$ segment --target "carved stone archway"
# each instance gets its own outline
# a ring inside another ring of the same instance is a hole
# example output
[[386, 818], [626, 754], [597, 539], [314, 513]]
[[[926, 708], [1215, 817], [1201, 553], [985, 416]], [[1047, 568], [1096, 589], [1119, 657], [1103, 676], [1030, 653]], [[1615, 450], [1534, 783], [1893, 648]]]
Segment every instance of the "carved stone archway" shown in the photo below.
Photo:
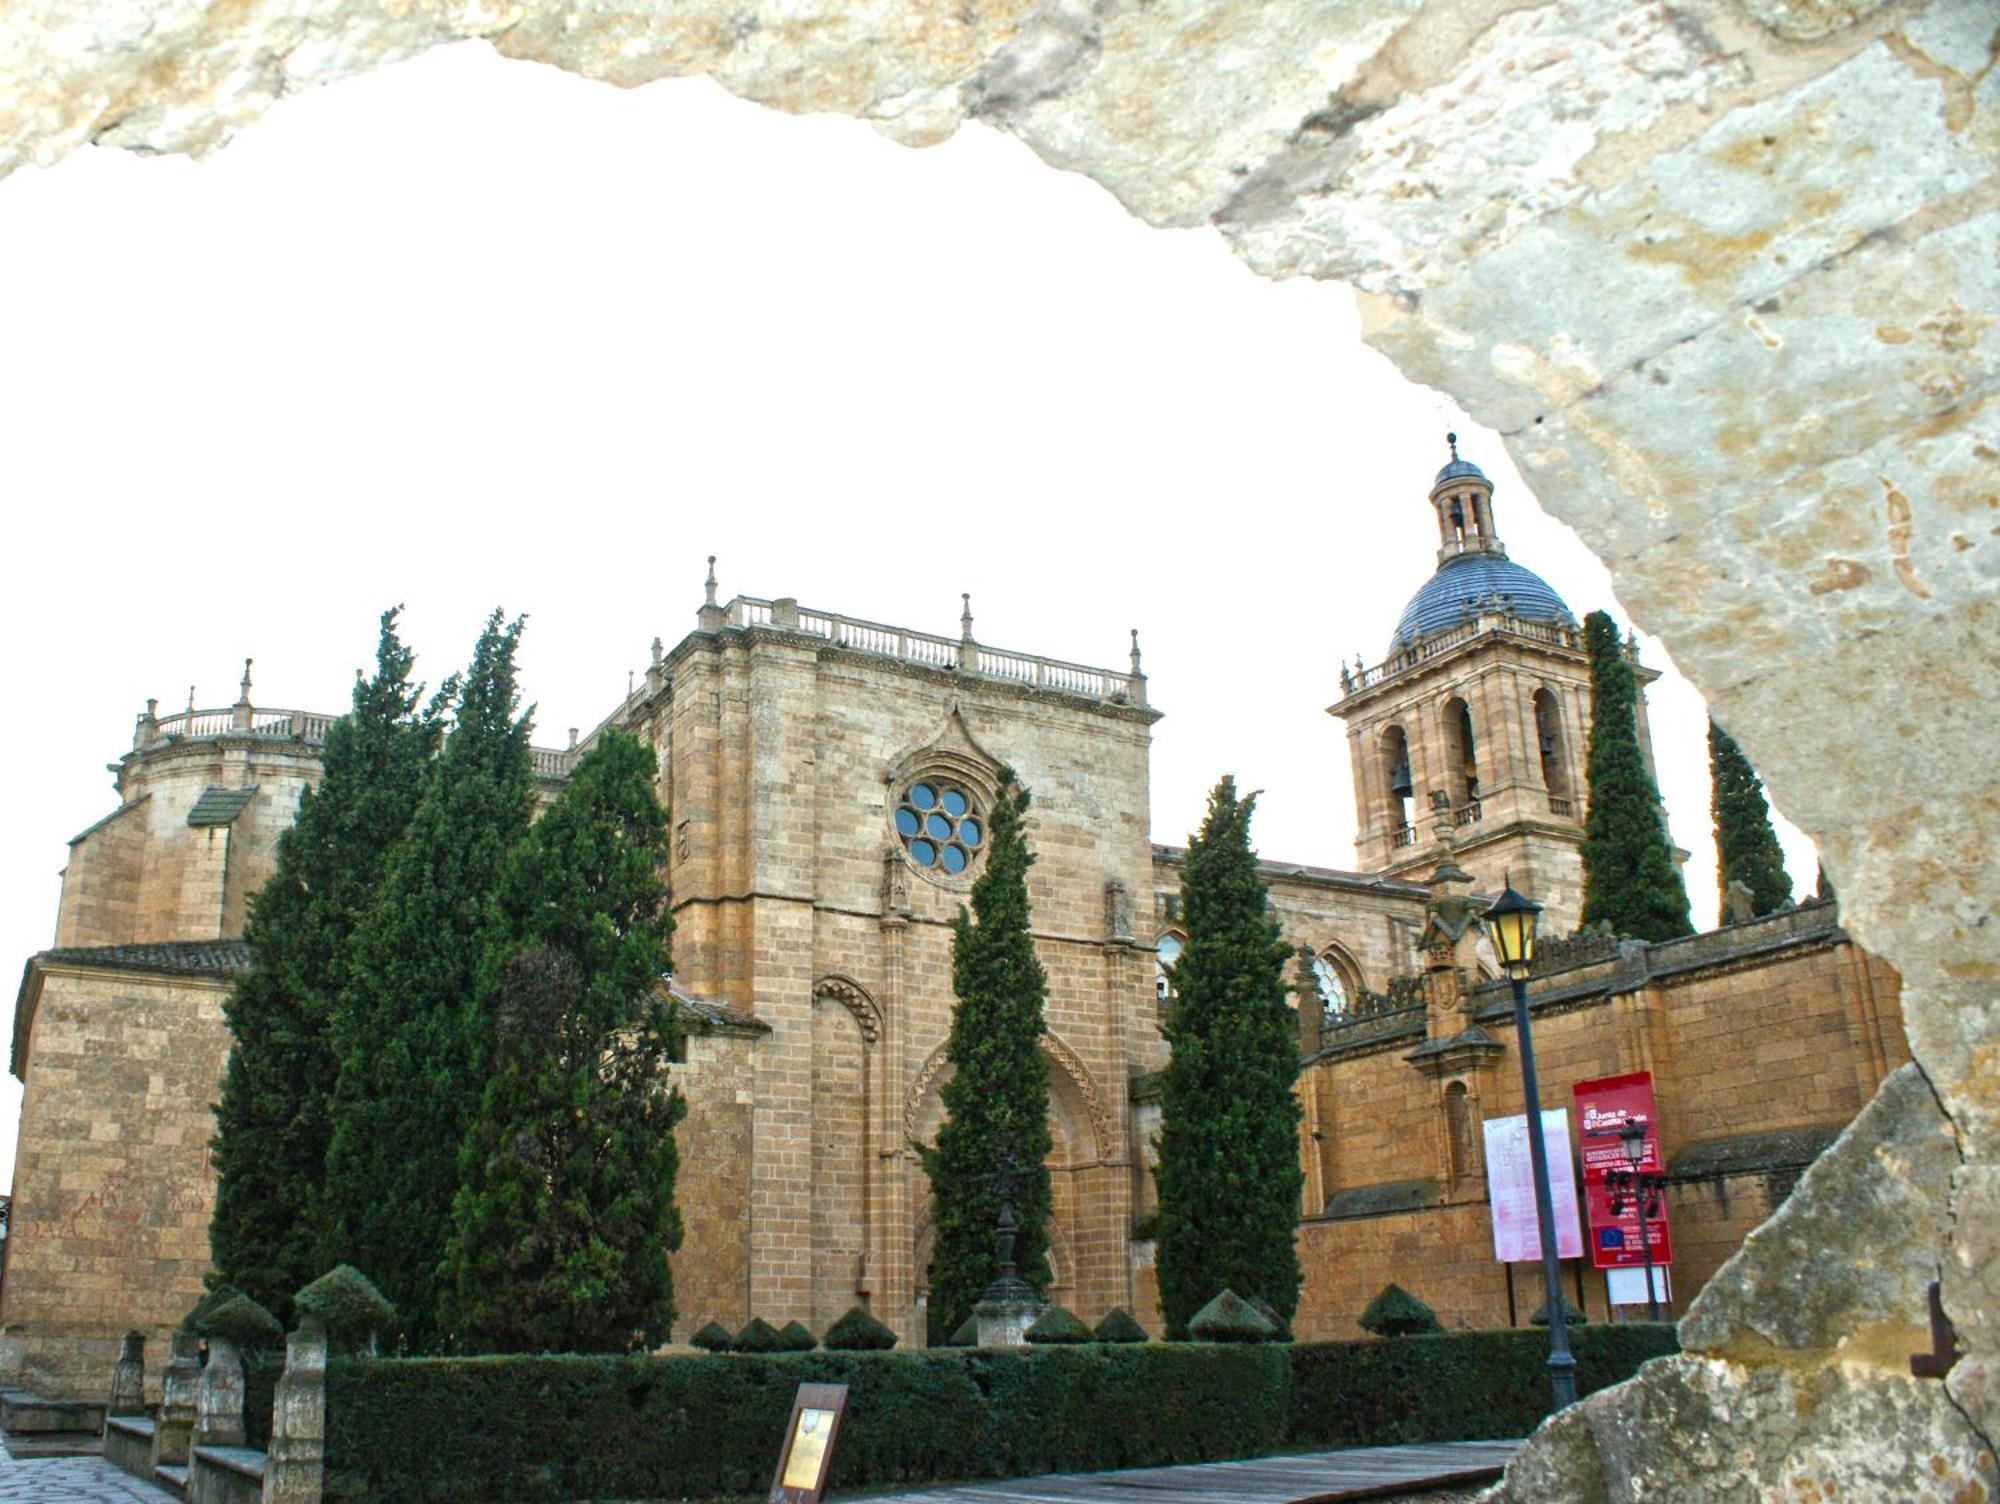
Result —
[[[1697, 1456], [1721, 1457], [1699, 1485], [1725, 1494], [1808, 1473], [1828, 1495], [1869, 1497], [1879, 1454], [1938, 1456], [1938, 1496], [1997, 1484], [1984, 1438], [2000, 1436], [2000, 984], [1990, 918], [2000, 907], [2000, 784], [1989, 715], [2000, 681], [1994, 245], [2000, 238], [1993, 10], [1981, 0], [1697, 1], [1646, 7], [1582, 0], [1513, 7], [1468, 0], [1222, 0], [1212, 5], [963, 7], [957, 0], [699, 0], [613, 10], [560, 0], [385, 9], [318, 0], [254, 7], [57, 1], [0, 23], [5, 76], [39, 80], [32, 98], [0, 110], [0, 166], [56, 159], [87, 140], [163, 152], [213, 147], [283, 94], [465, 37], [620, 84], [698, 72], [781, 109], [846, 111], [912, 144], [939, 140], [972, 116], [1014, 132], [1057, 166], [1088, 173], [1151, 224], [1216, 226], [1258, 272], [1345, 280], [1362, 294], [1366, 337], [1412, 378], [1443, 388], [1505, 439], [1540, 499], [1610, 564], [1621, 600], [1674, 654], [1795, 820], [1820, 842], [1855, 936], [1897, 964], [1921, 1089], [1896, 1076], [1850, 1135], [1854, 1145], [1949, 1145], [1949, 1155], [1830, 1152], [1684, 1331], [1695, 1354], [1647, 1370], [1697, 1435], [1637, 1428], [1617, 1461], [1598, 1452], [1583, 1417], [1552, 1429], [1524, 1465], [1557, 1493], [1626, 1466], [1689, 1473]], [[1900, 1353], [1928, 1339], [1919, 1283], [1935, 1269], [1967, 1356], [1944, 1383], [1910, 1378]], [[1756, 1430], [1723, 1417], [1807, 1410], [1819, 1421]], [[1891, 1260], [1857, 1209], [1896, 1206]], [[1806, 1306], [1794, 1274], [1811, 1242]]]

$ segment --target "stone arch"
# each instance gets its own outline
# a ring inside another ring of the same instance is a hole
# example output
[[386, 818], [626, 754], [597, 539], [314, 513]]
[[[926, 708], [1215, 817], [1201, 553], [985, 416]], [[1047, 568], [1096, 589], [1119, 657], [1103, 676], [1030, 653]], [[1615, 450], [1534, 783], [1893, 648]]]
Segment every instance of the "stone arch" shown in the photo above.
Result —
[[[754, 53], [704, 27], [572, 28], [557, 4], [339, 13], [310, 58], [270, 46], [268, 12], [228, 6], [100, 48], [88, 27], [48, 44], [57, 88], [0, 143], [0, 162], [53, 161], [85, 141], [163, 152], [210, 149], [283, 94], [466, 37], [504, 36], [509, 53], [624, 82], [719, 71], [737, 92], [793, 110], [843, 109], [912, 144], [941, 140], [972, 112], [1099, 182], [1149, 223], [1215, 226], [1258, 272], [1345, 280], [1363, 292], [1369, 341], [1503, 430], [1544, 502], [1612, 566], [1618, 594], [1709, 694], [1782, 807], [1822, 843], [1849, 929], [1902, 971], [1913, 1046], [1971, 1171], [2000, 1152], [1990, 1079], [1994, 986], [1988, 937], [2000, 808], [1985, 720], [1939, 718], [1920, 741], [1904, 737], [1894, 715], [1852, 715], [1855, 699], [1889, 705], [1906, 691], [1975, 706], [1994, 697], [1996, 621], [1984, 510], [1992, 485], [1977, 425], [1991, 417], [1978, 340], [1913, 338], [1909, 325], [1980, 301], [1993, 151], [1977, 93], [1989, 51], [1954, 44], [1974, 6], [1738, 7], [1725, 48], [1669, 17], [1560, 1], [1498, 22], [1473, 5], [1427, 4], [1378, 25], [1372, 7], [1135, 7], [1098, 18], [1119, 44], [970, 11], [951, 27], [771, 24]], [[1990, 1361], [1999, 1342], [1973, 1280], [2000, 1255], [1995, 1218], [1951, 1213], [1928, 1187], [1949, 1310], [1964, 1298], [1968, 1352]], [[1879, 335], [1841, 340], [1837, 366], [1785, 349], [1784, 326], [1879, 298]], [[1793, 1194], [1791, 1213], [1834, 1203], [1855, 1172], [1844, 1161]], [[1888, 758], [1923, 800], [1856, 799]], [[1748, 645], [1781, 640], [1824, 645], [1779, 674]], [[1218, 48], [1258, 87], [1202, 87]], [[1826, 216], [1799, 210], [1801, 184], [1839, 211], [1830, 252]], [[1486, 170], [1464, 171], [1466, 131], [1483, 132]], [[1831, 410], [1842, 418], [1804, 443], [1797, 419]], [[1397, 148], [1426, 137], [1442, 143], [1426, 166]], [[1745, 194], [1746, 160], [1777, 190]], [[1529, 79], [1516, 66], [1525, 47], [1548, 59]], [[1621, 111], [1576, 104], [1586, 83]], [[129, 107], [132, 78], [151, 80], [140, 109]], [[1806, 485], [1814, 506], [1773, 506]], [[1899, 1398], [1940, 1408], [1905, 1380]], [[215, 67], [175, 67], [196, 49]]]
[[[1051, 1068], [1052, 1108], [1057, 1090], [1072, 1094], [1078, 1109], [1077, 1117], [1089, 1130], [1089, 1163], [1100, 1163], [1111, 1156], [1116, 1139], [1103, 1093], [1085, 1063], [1070, 1046], [1055, 1035], [1045, 1032], [1038, 1043]], [[945, 1043], [938, 1044], [912, 1078], [905, 1095], [903, 1119], [906, 1138], [913, 1143], [924, 1142], [921, 1130], [927, 1117], [926, 1110], [949, 1066]]]
[[852, 1014], [866, 1044], [872, 1046], [880, 1040], [883, 1020], [881, 1008], [866, 990], [849, 978], [838, 974], [827, 974], [814, 983], [813, 996], [815, 1000], [828, 1000], [840, 1003]]

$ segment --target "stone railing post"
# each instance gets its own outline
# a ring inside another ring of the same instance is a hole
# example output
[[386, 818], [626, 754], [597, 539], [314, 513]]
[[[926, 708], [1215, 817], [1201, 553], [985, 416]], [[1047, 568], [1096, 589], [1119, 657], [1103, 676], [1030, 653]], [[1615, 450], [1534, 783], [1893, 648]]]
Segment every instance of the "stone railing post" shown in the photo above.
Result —
[[208, 1361], [199, 1380], [197, 1417], [193, 1439], [195, 1445], [243, 1447], [246, 1439], [244, 1419], [245, 1393], [244, 1372], [236, 1346], [230, 1339], [211, 1335]]
[[323, 1486], [326, 1393], [325, 1382], [328, 1345], [325, 1331], [317, 1318], [308, 1316], [287, 1339], [286, 1365], [275, 1392], [271, 1432], [263, 1475], [262, 1504], [320, 1504]]
[[175, 1332], [171, 1342], [170, 1357], [163, 1374], [162, 1402], [154, 1434], [153, 1465], [185, 1466], [189, 1460], [191, 1442], [198, 1412], [201, 1369], [198, 1354], [200, 1341], [193, 1333]]
[[137, 1332], [129, 1332], [122, 1338], [119, 1358], [114, 1366], [107, 1408], [108, 1416], [137, 1416], [145, 1413], [144, 1388], [144, 1336]]

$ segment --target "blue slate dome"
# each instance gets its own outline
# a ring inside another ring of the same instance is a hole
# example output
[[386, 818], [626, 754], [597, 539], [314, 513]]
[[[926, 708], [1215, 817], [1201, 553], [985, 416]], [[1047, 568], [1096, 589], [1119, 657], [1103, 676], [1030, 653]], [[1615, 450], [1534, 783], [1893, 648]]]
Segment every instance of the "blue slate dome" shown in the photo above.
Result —
[[1418, 639], [1456, 625], [1478, 614], [1483, 607], [1511, 612], [1522, 619], [1576, 627], [1576, 621], [1558, 594], [1535, 573], [1498, 555], [1482, 552], [1465, 554], [1447, 561], [1412, 597], [1398, 623], [1390, 651], [1403, 649]]
[[1476, 478], [1491, 487], [1491, 483], [1478, 466], [1470, 461], [1457, 457], [1455, 450], [1453, 458], [1438, 472], [1433, 484], [1433, 490], [1442, 485], [1449, 480], [1464, 477]]

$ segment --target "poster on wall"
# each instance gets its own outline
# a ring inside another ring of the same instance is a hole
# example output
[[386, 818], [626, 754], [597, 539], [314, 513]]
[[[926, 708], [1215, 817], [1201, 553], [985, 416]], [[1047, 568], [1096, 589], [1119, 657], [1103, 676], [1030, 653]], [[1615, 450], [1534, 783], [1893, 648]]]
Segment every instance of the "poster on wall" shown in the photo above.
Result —
[[[1629, 1120], [1645, 1123], [1644, 1158], [1636, 1168], [1641, 1175], [1658, 1176], [1664, 1174], [1651, 1072], [1636, 1072], [1574, 1084], [1573, 1090], [1579, 1122], [1585, 1185], [1585, 1202], [1593, 1267], [1600, 1270], [1641, 1269], [1647, 1259], [1641, 1240], [1641, 1198], [1625, 1187], [1615, 1216], [1611, 1208], [1617, 1183], [1606, 1178], [1633, 1170], [1620, 1133]], [[1644, 1221], [1653, 1265], [1666, 1266], [1674, 1261], [1664, 1198]], [[1637, 1275], [1640, 1301], [1644, 1301], [1644, 1274]]]
[[[1542, 1258], [1526, 1114], [1484, 1121], [1485, 1154], [1496, 1260], [1503, 1262], [1534, 1262]], [[1542, 1112], [1558, 1258], [1580, 1258], [1583, 1253], [1566, 1109], [1555, 1109]]]

